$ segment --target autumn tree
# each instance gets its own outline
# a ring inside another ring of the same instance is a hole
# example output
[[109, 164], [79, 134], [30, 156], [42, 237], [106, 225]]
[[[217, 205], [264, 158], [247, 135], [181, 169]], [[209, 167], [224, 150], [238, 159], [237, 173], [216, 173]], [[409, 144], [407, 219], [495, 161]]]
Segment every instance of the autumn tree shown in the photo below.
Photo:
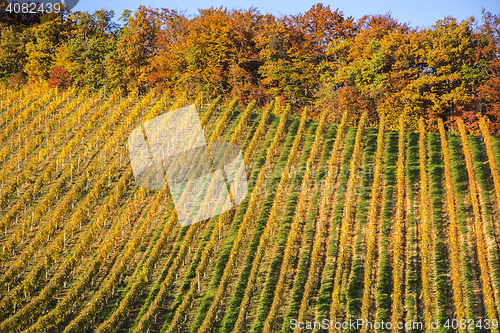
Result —
[[156, 53], [155, 43], [159, 29], [159, 21], [147, 11], [145, 7], [141, 6], [132, 16], [127, 10], [123, 16], [126, 23], [124, 27], [118, 32], [118, 40], [116, 44], [116, 48], [108, 54], [105, 62], [106, 66], [107, 83], [110, 89], [121, 89], [126, 92], [138, 89], [140, 93], [145, 91], [150, 87], [148, 79], [148, 75], [152, 71], [151, 64], [151, 59]]
[[[22, 83], [27, 74], [32, 79], [48, 80], [50, 71], [65, 73], [74, 84], [95, 91], [104, 86], [110, 91], [120, 89], [125, 93], [137, 89], [142, 93], [153, 86], [158, 90], [166, 89], [193, 96], [202, 91], [208, 96], [221, 95], [237, 97], [244, 103], [254, 99], [261, 104], [277, 99], [283, 104], [295, 104], [295, 109], [312, 104], [307, 110], [312, 117], [328, 107], [330, 121], [338, 121], [343, 111], [349, 110], [349, 123], [354, 125], [362, 112], [368, 111], [368, 123], [374, 125], [382, 113], [386, 115], [386, 123], [389, 128], [397, 128], [399, 116], [403, 112], [408, 130], [416, 130], [419, 117], [426, 119], [428, 128], [440, 117], [450, 126], [454, 117], [463, 117], [470, 132], [477, 130], [477, 117], [487, 115], [493, 132], [500, 132], [500, 105], [499, 16], [484, 11], [482, 25], [477, 25], [473, 18], [460, 22], [449, 16], [427, 29], [413, 29], [388, 15], [367, 15], [356, 21], [327, 6], [315, 4], [305, 13], [278, 17], [262, 14], [255, 8], [244, 10], [229, 10], [224, 7], [201, 9], [192, 18], [177, 10], [140, 7], [136, 12], [125, 11], [120, 19], [125, 23], [121, 28], [113, 22], [113, 11], [100, 10], [93, 13], [67, 12], [51, 16], [41, 15], [38, 22], [28, 22], [21, 16], [4, 15], [0, 20], [0, 81]], [[0, 0], [0, 12], [5, 5], [7, 0]]]
[[339, 123], [345, 111], [347, 111], [348, 116], [347, 123], [350, 126], [355, 126], [363, 113], [368, 110], [370, 117], [372, 123], [376, 122], [377, 119], [374, 106], [372, 100], [363, 95], [353, 87], [348, 85], [345, 85], [329, 93], [327, 93], [325, 89], [320, 90], [317, 96], [318, 100], [317, 102], [320, 110], [326, 109], [329, 110], [328, 119], [330, 122]]
[[[474, 100], [474, 112], [481, 114], [486, 115], [489, 122], [489, 129], [494, 134], [500, 134], [500, 14], [493, 14], [483, 11], [483, 23], [480, 28], [481, 35], [485, 37], [487, 41], [483, 48], [478, 49], [476, 53], [476, 62], [479, 63], [483, 60], [483, 66], [486, 79], [478, 88]], [[477, 130], [477, 117], [476, 115], [474, 125], [469, 122], [469, 126]], [[484, 60], [487, 60], [486, 65]]]
[[156, 20], [158, 20], [160, 26], [154, 46], [156, 52], [151, 59], [151, 70], [148, 77], [150, 83], [160, 89], [182, 90], [186, 87], [181, 81], [185, 78], [190, 79], [184, 74], [186, 71], [186, 64], [184, 51], [186, 42], [185, 39], [189, 32], [189, 20], [183, 13], [175, 10], [167, 9], [156, 10], [148, 9], [149, 14]]
[[477, 38], [473, 28], [474, 18], [458, 23], [454, 18], [448, 17], [433, 26], [422, 34], [425, 44], [416, 51], [422, 60], [421, 72], [418, 78], [408, 86], [407, 91], [409, 97], [408, 102], [409, 106], [421, 105], [428, 121], [432, 121], [438, 117], [448, 120], [453, 117], [460, 116], [464, 108], [469, 102], [477, 89], [486, 78], [481, 64], [485, 59], [475, 59], [476, 50], [482, 47], [482, 41]]
[[267, 102], [269, 98], [263, 86], [262, 77], [259, 71], [264, 62], [261, 58], [257, 40], [259, 36], [265, 32], [265, 22], [273, 18], [272, 14], [262, 15], [255, 7], [248, 10], [234, 10], [231, 14], [231, 18], [235, 23], [234, 38], [237, 46], [236, 51], [228, 69], [228, 82], [231, 88], [231, 95], [240, 97], [240, 103], [246, 103], [252, 100], [256, 100], [260, 104]]
[[63, 67], [54, 66], [49, 73], [49, 78], [48, 83], [50, 88], [52, 87], [56, 87], [60, 89], [61, 90], [66, 90], [71, 84], [71, 78], [69, 74], [66, 69], [62, 68]]
[[447, 18], [424, 30], [411, 29], [404, 24], [400, 24], [388, 15], [364, 17], [358, 23], [358, 32], [354, 38], [334, 41], [330, 44], [328, 53], [334, 58], [328, 65], [330, 72], [324, 76], [322, 81], [324, 88], [332, 91], [346, 85], [353, 87], [365, 98], [369, 98], [379, 114], [386, 113], [388, 128], [396, 128], [400, 114], [404, 113], [407, 127], [416, 130], [418, 118], [422, 115], [430, 125], [439, 117], [447, 120], [462, 114], [477, 89], [485, 79], [483, 68], [484, 59], [476, 59], [475, 54], [482, 46], [482, 42], [473, 31], [473, 19], [459, 23], [453, 18]]
[[25, 74], [24, 69], [27, 57], [26, 48], [26, 44], [34, 41], [33, 27], [41, 23], [59, 17], [55, 14], [46, 14], [38, 12], [34, 13], [16, 13], [12, 11], [7, 11], [7, 7], [10, 3], [11, 6], [15, 5], [17, 1], [0, 0], [0, 81], [4, 81], [9, 80], [13, 82], [21, 82], [25, 81]]
[[9, 26], [0, 30], [0, 80], [5, 80], [11, 76], [11, 75], [23, 73], [25, 62], [27, 57], [25, 45], [31, 41], [30, 35], [30, 31], [28, 30], [13, 26]]
[[98, 90], [105, 85], [107, 80], [105, 62], [106, 57], [115, 49], [116, 39], [117, 24], [112, 21], [114, 15], [113, 11], [98, 10], [92, 14], [80, 12], [72, 13], [66, 18], [71, 27], [67, 40], [59, 45], [56, 52], [58, 55], [54, 65], [66, 69], [72, 80], [76, 85], [81, 87], [86, 86], [90, 91], [94, 91]]
[[260, 70], [270, 94], [275, 95], [283, 95], [293, 103], [298, 102], [310, 102], [318, 88], [318, 82], [324, 68], [321, 63], [331, 61], [327, 51], [327, 46], [335, 40], [340, 40], [352, 37], [356, 28], [352, 18], [344, 18], [342, 11], [337, 10], [332, 11], [329, 6], [325, 7], [321, 4], [313, 5], [308, 12], [295, 16], [286, 16], [273, 22], [268, 23], [264, 33], [259, 40], [262, 49], [261, 56], [264, 62]]
[[[355, 94], [364, 102], [357, 106], [372, 112], [371, 121], [376, 123], [377, 117], [372, 113], [375, 109], [379, 110], [384, 103], [392, 104], [393, 109], [395, 101], [388, 101], [387, 97], [399, 92], [397, 85], [401, 84], [394, 75], [394, 67], [400, 70], [406, 70], [412, 67], [412, 62], [404, 51], [399, 50], [399, 44], [410, 44], [409, 36], [410, 30], [406, 25], [398, 23], [390, 15], [365, 16], [359, 20], [356, 26], [356, 34], [344, 37], [337, 37], [328, 44], [327, 54], [329, 61], [323, 64], [325, 70], [321, 77], [321, 85], [318, 92], [318, 107], [324, 107], [327, 99], [337, 100], [340, 96], [340, 101], [336, 102], [342, 104], [350, 100], [349, 96]], [[387, 120], [388, 126], [397, 126], [397, 122], [391, 123], [391, 118], [388, 114]], [[344, 87], [349, 87], [338, 93], [336, 91]], [[359, 114], [366, 110], [359, 110]]]
[[56, 60], [56, 50], [59, 45], [67, 39], [67, 33], [69, 29], [69, 25], [67, 21], [60, 17], [56, 18], [32, 27], [33, 40], [26, 44], [26, 52], [27, 56], [24, 71], [32, 78], [47, 80], [49, 72]]
[[231, 92], [229, 82], [229, 68], [238, 45], [236, 45], [235, 32], [236, 25], [226, 8], [213, 8], [199, 10], [199, 16], [195, 17], [191, 22], [189, 32], [186, 38], [185, 50], [186, 70], [185, 74], [201, 83], [202, 85], [215, 94], [226, 94]]

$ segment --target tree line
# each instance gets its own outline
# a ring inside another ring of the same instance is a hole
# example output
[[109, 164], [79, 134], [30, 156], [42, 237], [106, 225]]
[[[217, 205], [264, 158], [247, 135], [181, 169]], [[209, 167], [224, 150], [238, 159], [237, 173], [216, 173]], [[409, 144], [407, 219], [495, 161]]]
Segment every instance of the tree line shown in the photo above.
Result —
[[238, 97], [243, 104], [255, 99], [260, 106], [274, 99], [293, 105], [296, 112], [306, 106], [311, 116], [318, 116], [323, 109], [329, 108], [329, 121], [339, 121], [344, 111], [349, 110], [348, 124], [355, 124], [363, 112], [368, 111], [367, 123], [378, 124], [380, 114], [385, 113], [387, 127], [397, 129], [399, 116], [403, 112], [407, 129], [416, 130], [421, 116], [425, 118], [428, 128], [437, 128], [437, 120], [441, 119], [450, 126], [457, 117], [463, 118], [470, 132], [479, 132], [479, 119], [485, 115], [492, 133], [500, 134], [500, 14], [493, 14], [484, 10], [479, 21], [473, 18], [459, 22], [454, 17], [447, 17], [426, 28], [412, 27], [388, 15], [366, 15], [357, 20], [321, 4], [314, 5], [305, 13], [278, 17], [270, 14], [262, 14], [258, 9], [232, 10], [223, 7], [203, 9], [191, 17], [177, 10], [140, 7], [134, 12], [125, 10], [120, 17], [121, 25], [114, 22], [114, 11], [98, 10], [93, 13], [64, 11], [58, 14], [15, 15], [5, 11], [7, 0], [0, 0], [0, 82], [7, 86], [14, 86], [33, 81], [44, 80], [63, 89], [71, 85], [93, 91], [105, 88], [110, 93], [118, 89], [126, 94], [135, 91], [143, 93], [151, 89], [196, 95]]

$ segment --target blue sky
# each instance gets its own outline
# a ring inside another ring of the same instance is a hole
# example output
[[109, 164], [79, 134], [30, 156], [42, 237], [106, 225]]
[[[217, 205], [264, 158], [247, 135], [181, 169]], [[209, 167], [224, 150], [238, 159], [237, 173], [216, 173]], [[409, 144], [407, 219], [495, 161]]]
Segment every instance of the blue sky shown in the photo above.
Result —
[[[467, 0], [448, 0], [444, 1], [434, 0], [419, 0], [415, 1], [393, 0], [340, 0], [333, 2], [323, 2], [324, 6], [329, 4], [332, 9], [340, 8], [346, 16], [351, 16], [357, 19], [366, 14], [383, 14], [389, 12], [399, 21], [406, 23], [413, 27], [428, 27], [446, 16], [453, 16], [460, 21], [473, 16], [480, 21], [482, 7], [493, 13], [500, 13], [500, 0], [479, 0], [475, 1]], [[252, 6], [257, 7], [261, 13], [270, 13], [278, 16], [302, 13], [306, 11], [314, 4], [321, 1], [311, 1], [307, 0], [297, 1], [282, 1], [278, 2], [270, 0], [237, 1], [223, 0], [209, 2], [197, 0], [186, 0], [180, 1], [166, 0], [110, 0], [106, 1], [90, 0], [80, 0], [78, 4], [73, 10], [92, 12], [102, 8], [115, 11], [115, 20], [119, 17], [124, 9], [136, 10], [141, 5], [156, 8], [165, 8], [185, 10], [187, 15], [197, 14], [197, 8], [204, 8], [224, 6], [230, 9], [248, 8]]]

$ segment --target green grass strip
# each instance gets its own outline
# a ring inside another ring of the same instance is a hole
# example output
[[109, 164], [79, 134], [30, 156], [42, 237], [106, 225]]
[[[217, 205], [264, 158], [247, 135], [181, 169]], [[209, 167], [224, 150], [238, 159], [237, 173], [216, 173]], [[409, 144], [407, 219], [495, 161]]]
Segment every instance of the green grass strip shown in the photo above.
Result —
[[448, 287], [452, 282], [447, 276], [448, 266], [447, 268], [445, 236], [442, 217], [443, 207], [443, 202], [445, 195], [444, 190], [444, 166], [440, 138], [436, 133], [427, 133], [427, 138], [429, 153], [428, 173], [431, 181], [430, 194], [432, 210], [433, 230], [434, 248], [435, 282], [437, 294], [437, 302], [439, 327], [443, 328], [447, 320], [452, 317], [448, 307], [449, 301], [453, 299]]
[[[313, 240], [316, 232], [315, 227], [316, 218], [318, 207], [318, 201], [321, 195], [321, 191], [315, 191], [311, 199], [309, 211], [306, 220], [304, 235], [304, 240], [300, 257], [297, 269], [297, 272], [291, 293], [291, 302], [289, 303], [282, 328], [282, 332], [292, 332], [291, 326], [287, 324], [292, 319], [297, 318], [300, 307], [307, 278], [310, 262], [310, 255], [312, 250]], [[325, 167], [334, 143], [337, 129], [337, 125], [331, 125], [327, 134], [324, 146], [324, 151], [319, 164], [318, 171], [315, 175], [315, 181], [318, 185], [326, 174], [324, 166]]]
[[451, 168], [454, 191], [456, 199], [457, 219], [462, 236], [461, 249], [462, 256], [461, 260], [462, 264], [463, 282], [465, 289], [464, 293], [466, 297], [466, 317], [470, 319], [478, 318], [479, 313], [477, 312], [479, 302], [474, 293], [474, 285], [473, 262], [471, 255], [471, 251], [468, 245], [467, 241], [470, 237], [467, 222], [467, 218], [465, 206], [465, 195], [467, 192], [468, 176], [465, 162], [462, 157], [463, 155], [460, 136], [455, 135], [449, 135], [448, 140], [450, 154]]
[[[266, 197], [260, 210], [260, 214], [254, 229], [254, 235], [250, 244], [247, 256], [245, 260], [244, 267], [236, 286], [234, 294], [230, 301], [220, 325], [220, 331], [230, 333], [233, 329], [239, 314], [239, 305], [241, 304], [250, 273], [252, 265], [259, 242], [269, 216], [275, 195], [274, 189], [281, 179], [281, 173], [275, 173], [271, 179], [269, 186], [270, 194]], [[294, 140], [294, 135], [297, 131], [299, 124], [299, 120], [294, 120], [290, 126], [283, 151], [275, 168], [284, 167]]]
[[[333, 210], [333, 214], [331, 218], [332, 228], [330, 232], [332, 236], [328, 245], [327, 254], [328, 258], [336, 258], [338, 247], [338, 240], [337, 229], [340, 225], [342, 219], [343, 207], [343, 202], [348, 181], [350, 160], [354, 149], [355, 138], [357, 130], [357, 127], [349, 127], [346, 132], [347, 133], [344, 145], [343, 159], [338, 180], [339, 186], [337, 190], [336, 199]], [[316, 309], [316, 318], [319, 319], [328, 318], [333, 288], [335, 266], [335, 262], [328, 262], [327, 258], [327, 263], [323, 271], [317, 302], [311, 302], [311, 307]]]
[[305, 166], [315, 136], [315, 132], [318, 125], [315, 123], [310, 125], [307, 133], [304, 150], [300, 162], [298, 170], [292, 180], [292, 186], [291, 193], [288, 197], [285, 213], [280, 223], [280, 229], [277, 235], [277, 244], [269, 246], [275, 250], [275, 251], [262, 293], [263, 294], [255, 296], [255, 304], [258, 304], [252, 329], [251, 332], [262, 332], [265, 321], [273, 300], [274, 288], [278, 280], [279, 271], [281, 266], [281, 261], [292, 221], [294, 216], [295, 208], [298, 198], [298, 189], [302, 180], [302, 173], [300, 167]]
[[376, 290], [377, 290], [376, 298], [377, 310], [376, 321], [379, 322], [389, 320], [390, 304], [390, 298], [391, 278], [392, 274], [391, 267], [390, 244], [390, 239], [393, 195], [396, 175], [396, 167], [398, 152], [398, 131], [387, 131], [386, 142], [384, 154], [385, 161], [384, 170], [384, 178], [385, 180], [381, 227], [380, 242], [380, 249], [379, 267]]
[[374, 160], [374, 156], [377, 146], [378, 129], [370, 129], [365, 137], [366, 139], [364, 154], [363, 168], [361, 176], [361, 186], [357, 192], [359, 196], [356, 213], [356, 219], [358, 222], [355, 230], [356, 240], [354, 256], [349, 279], [347, 289], [342, 292], [341, 305], [348, 315], [348, 319], [355, 320], [361, 315], [361, 309], [363, 293], [363, 284], [364, 274], [362, 253], [364, 240], [363, 229], [366, 224], [368, 212], [368, 205], [371, 195], [370, 186], [373, 180]]
[[[199, 305], [195, 318], [190, 327], [192, 333], [196, 333], [197, 330], [201, 325], [214, 298], [225, 268], [228, 261], [233, 244], [237, 237], [240, 225], [244, 217], [249, 198], [244, 200], [247, 204], [243, 207], [238, 207], [238, 213], [230, 229], [229, 234], [223, 243], [220, 252], [218, 253], [216, 266], [212, 274], [212, 278], [209, 286]], [[267, 150], [273, 139], [280, 119], [276, 117], [269, 132], [266, 143], [261, 151], [258, 161], [257, 168], [261, 166], [265, 161]], [[256, 169], [252, 178], [257, 178], [259, 173]], [[269, 195], [265, 200], [265, 202], [269, 201]], [[269, 213], [270, 206], [268, 209], [263, 208]], [[283, 152], [281, 155], [281, 159], [283, 159]]]
[[418, 274], [418, 260], [417, 237], [416, 231], [417, 229], [414, 209], [416, 192], [415, 187], [418, 186], [419, 172], [419, 156], [418, 143], [419, 137], [418, 133], [408, 131], [406, 143], [406, 162], [405, 171], [408, 183], [407, 189], [407, 193], [409, 204], [409, 209], [406, 213], [407, 221], [407, 236], [408, 242], [407, 246], [408, 256], [406, 274], [406, 284], [405, 301], [407, 314], [406, 315], [406, 321], [411, 321], [416, 322], [419, 317], [417, 306], [418, 298], [418, 288], [420, 280]]

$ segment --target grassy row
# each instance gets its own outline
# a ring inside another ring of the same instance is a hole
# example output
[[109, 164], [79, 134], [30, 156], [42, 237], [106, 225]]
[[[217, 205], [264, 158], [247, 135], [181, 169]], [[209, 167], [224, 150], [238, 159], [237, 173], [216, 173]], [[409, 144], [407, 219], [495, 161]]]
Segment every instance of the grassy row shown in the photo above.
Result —
[[[487, 316], [490, 320], [494, 320], [497, 315], [493, 293], [494, 293], [491, 283], [490, 276], [491, 275], [488, 254], [486, 246], [484, 230], [485, 223], [480, 210], [479, 197], [476, 179], [474, 169], [471, 149], [467, 139], [465, 126], [463, 121], [460, 117], [457, 121], [462, 142], [463, 151], [466, 163], [468, 179], [469, 179], [469, 190], [474, 216], [474, 228], [476, 239], [477, 252], [481, 277], [484, 300]], [[493, 329], [492, 332], [498, 332], [498, 329]]]
[[366, 223], [369, 211], [368, 207], [371, 195], [370, 189], [373, 179], [373, 165], [374, 157], [377, 147], [378, 129], [369, 129], [365, 135], [363, 166], [361, 177], [361, 183], [357, 191], [358, 198], [356, 212], [356, 225], [354, 230], [353, 251], [352, 263], [347, 283], [341, 303], [343, 310], [347, 315], [347, 320], [355, 320], [360, 318], [363, 294], [363, 285], [364, 269], [365, 265], [363, 255], [365, 244], [364, 234], [367, 227]]
[[375, 320], [379, 322], [388, 320], [391, 305], [390, 300], [390, 288], [392, 272], [391, 267], [391, 260], [390, 241], [392, 218], [392, 205], [398, 152], [398, 132], [394, 131], [387, 131], [384, 155], [384, 188], [382, 198], [383, 197], [379, 235], [378, 270], [376, 284], [376, 315]]
[[449, 259], [446, 254], [447, 250], [446, 240], [442, 215], [443, 208], [444, 186], [444, 169], [441, 144], [439, 136], [434, 133], [428, 133], [427, 138], [429, 153], [428, 173], [430, 180], [430, 189], [429, 194], [432, 210], [432, 236], [434, 244], [434, 252], [432, 256], [434, 263], [434, 283], [436, 287], [437, 317], [440, 327], [443, 327], [447, 320], [452, 317], [455, 318], [456, 314], [452, 314], [449, 308], [450, 299], [452, 299], [447, 286], [452, 282], [447, 278], [448, 272]]
[[[302, 244], [301, 250], [298, 259], [297, 271], [291, 292], [291, 299], [284, 317], [284, 324], [282, 327], [282, 332], [291, 332], [291, 328], [288, 324], [292, 318], [298, 318], [298, 313], [301, 303], [306, 282], [308, 275], [313, 274], [309, 269], [311, 253], [314, 239], [320, 237], [319, 229], [316, 225], [316, 216], [321, 193], [318, 188], [314, 193], [311, 199], [309, 212], [306, 219]], [[337, 128], [337, 125], [331, 125], [325, 138], [324, 152], [319, 164], [319, 170], [323, 170], [333, 146]], [[320, 184], [326, 173], [318, 172], [315, 178], [315, 184]]]
[[[271, 191], [275, 195], [267, 219], [263, 221], [264, 227], [261, 234], [253, 238], [252, 247], [256, 246], [255, 252], [249, 252], [245, 265], [248, 266], [249, 275], [243, 271], [237, 285], [237, 291], [231, 301], [231, 306], [235, 305], [240, 307], [237, 318], [235, 312], [231, 320], [231, 313], [223, 319], [223, 329], [234, 332], [238, 332], [242, 330], [245, 325], [246, 317], [250, 306], [250, 302], [253, 297], [254, 291], [260, 268], [267, 246], [276, 226], [276, 222], [279, 209], [289, 178], [289, 172], [293, 167], [306, 124], [307, 115], [304, 111], [302, 115], [294, 136], [293, 143], [290, 148], [288, 144], [285, 145], [286, 152], [283, 156], [287, 155], [286, 163], [282, 166], [282, 170], [274, 175], [271, 180]], [[279, 183], [275, 183], [274, 178], [279, 179]], [[238, 296], [238, 287], [239, 289], [242, 294]]]
[[[364, 272], [362, 292], [361, 311], [361, 318], [369, 319], [372, 306], [372, 290], [375, 260], [376, 256], [376, 248], [378, 235], [377, 230], [379, 210], [378, 209], [380, 197], [380, 190], [382, 170], [382, 163], [384, 150], [385, 120], [385, 115], [383, 114], [380, 119], [377, 137], [377, 144], [372, 186], [370, 196], [370, 201], [369, 214], [367, 218], [367, 225], [365, 233], [365, 242], [366, 252], [364, 260]], [[366, 332], [368, 327], [364, 326], [360, 331]]]
[[468, 136], [468, 140], [470, 145], [473, 159], [475, 176], [479, 187], [480, 202], [485, 238], [487, 246], [488, 258], [490, 266], [490, 276], [494, 293], [497, 309], [500, 309], [500, 258], [498, 248], [498, 235], [499, 229], [495, 230], [491, 199], [489, 193], [494, 191], [494, 182], [488, 164], [488, 158], [481, 137], [477, 136]]
[[[456, 318], [460, 321], [465, 318], [462, 293], [460, 265], [459, 242], [457, 234], [457, 229], [455, 203], [455, 196], [453, 190], [451, 175], [451, 165], [448, 145], [443, 123], [441, 119], [439, 119], [439, 130], [445, 170], [445, 183], [449, 224], [448, 229], [450, 252], [450, 260], [452, 268], [452, 288]], [[460, 333], [466, 330], [460, 329]]]
[[465, 205], [465, 199], [467, 191], [467, 184], [468, 180], [467, 171], [463, 155], [460, 137], [453, 135], [449, 135], [448, 140], [450, 155], [450, 160], [453, 188], [456, 200], [456, 211], [458, 226], [458, 232], [460, 240], [460, 261], [462, 265], [462, 284], [464, 291], [466, 314], [466, 318], [477, 318], [481, 315], [478, 311], [479, 301], [476, 296], [474, 290], [475, 289], [474, 280], [477, 278], [473, 272], [478, 269], [473, 259], [475, 251], [470, 244], [473, 244], [473, 234], [469, 234], [469, 229], [467, 221], [467, 211]]
[[[399, 121], [398, 155], [397, 166], [397, 194], [394, 229], [392, 238], [393, 258], [393, 295], [391, 321], [392, 323], [400, 322], [403, 316], [403, 275], [405, 263], [403, 255], [404, 253], [404, 232], [404, 209], [405, 187], [404, 160], [405, 162], [405, 129], [404, 116], [401, 114]], [[393, 328], [393, 332], [397, 332], [398, 328]]]
[[[220, 282], [226, 268], [227, 263], [230, 258], [231, 251], [234, 243], [238, 235], [241, 224], [248, 206], [249, 197], [243, 201], [247, 203], [242, 207], [238, 207], [236, 217], [232, 224], [228, 234], [221, 246], [220, 252], [218, 254], [216, 262], [208, 288], [205, 290], [204, 295], [198, 307], [193, 321], [190, 326], [191, 332], [197, 332], [206, 317], [220, 284]], [[254, 166], [254, 168], [261, 168], [266, 159], [267, 150], [271, 144], [275, 135], [279, 120], [278, 118], [274, 118], [267, 136], [266, 141], [262, 148]], [[255, 170], [251, 178], [257, 178], [259, 171]], [[264, 201], [264, 203], [269, 200], [268, 196]]]
[[419, 170], [418, 137], [418, 133], [408, 132], [406, 136], [406, 172], [407, 208], [406, 214], [407, 220], [407, 243], [405, 295], [406, 322], [417, 322], [421, 313], [418, 307], [419, 302], [418, 293], [419, 284], [418, 259], [418, 246], [417, 221], [415, 215], [415, 196], [416, 194], [415, 185], [418, 184]]
[[[274, 248], [274, 253], [265, 282], [263, 286], [262, 293], [255, 296], [254, 301], [256, 313], [251, 328], [251, 332], [262, 332], [267, 315], [272, 303], [274, 293], [274, 289], [278, 279], [279, 270], [281, 266], [285, 245], [294, 215], [295, 209], [298, 199], [298, 188], [303, 176], [301, 173], [296, 173], [292, 180], [292, 186], [290, 189], [290, 193], [287, 198], [286, 210], [279, 223], [280, 228], [276, 236], [276, 244], [270, 244], [270, 248]], [[301, 159], [298, 166], [299, 170], [305, 166], [310, 152], [317, 124], [311, 124], [308, 129]]]
[[[234, 293], [230, 300], [220, 325], [221, 332], [231, 332], [237, 319], [241, 304], [252, 267], [256, 251], [266, 223], [270, 213], [275, 196], [274, 187], [279, 181], [281, 174], [274, 174], [269, 183], [270, 192], [263, 202], [258, 219], [256, 221], [253, 232], [253, 236], [249, 246], [248, 251], [241, 274], [236, 285]], [[299, 120], [293, 120], [290, 126], [282, 153], [276, 165], [276, 168], [283, 167], [287, 161], [299, 124]]]
[[347, 180], [348, 180], [350, 160], [354, 149], [354, 145], [357, 129], [356, 127], [350, 127], [347, 131], [346, 140], [345, 138], [341, 166], [339, 172], [337, 186], [334, 193], [334, 204], [332, 207], [333, 212], [330, 218], [330, 235], [327, 246], [327, 253], [325, 266], [322, 273], [320, 287], [317, 300], [313, 305], [316, 309], [316, 318], [326, 318], [330, 307], [333, 288], [333, 282], [335, 266], [335, 261], [337, 256], [338, 246], [338, 229], [342, 219], [343, 205]]
[[422, 284], [423, 306], [423, 314], [425, 321], [430, 322], [434, 317], [434, 303], [432, 302], [431, 287], [431, 269], [432, 265], [431, 258], [431, 228], [429, 207], [428, 186], [428, 172], [427, 163], [428, 155], [426, 149], [426, 132], [423, 118], [420, 118], [419, 123], [419, 149], [420, 183], [420, 205], [421, 233], [421, 266]]
[[350, 257], [352, 252], [351, 239], [350, 234], [355, 223], [354, 208], [356, 201], [356, 194], [357, 176], [359, 163], [361, 159], [362, 136], [367, 115], [365, 111], [360, 119], [357, 130], [353, 154], [350, 162], [349, 177], [347, 185], [346, 198], [343, 213], [343, 219], [340, 227], [339, 250], [337, 257], [334, 281], [334, 286], [332, 294], [332, 301], [330, 309], [330, 318], [344, 318], [345, 309], [341, 308], [342, 300], [341, 290], [344, 290], [342, 281], [346, 279], [348, 274]]

